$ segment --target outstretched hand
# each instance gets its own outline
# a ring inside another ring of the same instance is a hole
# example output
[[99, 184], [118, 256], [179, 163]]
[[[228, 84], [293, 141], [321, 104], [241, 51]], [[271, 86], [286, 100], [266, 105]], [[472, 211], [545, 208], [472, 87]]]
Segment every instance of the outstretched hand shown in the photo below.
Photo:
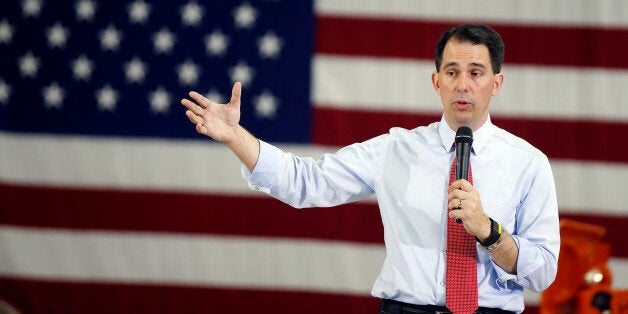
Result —
[[198, 93], [193, 91], [188, 94], [192, 100], [186, 99], [182, 99], [180, 103], [187, 108], [186, 115], [191, 122], [196, 125], [196, 131], [201, 134], [207, 135], [215, 140], [227, 143], [234, 140], [236, 136], [236, 132], [240, 119], [241, 91], [242, 87], [240, 82], [236, 82], [232, 89], [231, 99], [228, 104], [219, 104], [210, 100]]

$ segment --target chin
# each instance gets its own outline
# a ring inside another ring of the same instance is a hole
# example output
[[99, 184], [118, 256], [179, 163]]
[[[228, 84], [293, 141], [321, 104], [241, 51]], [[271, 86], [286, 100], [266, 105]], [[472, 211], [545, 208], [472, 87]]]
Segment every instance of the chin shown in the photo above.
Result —
[[458, 123], [463, 124], [470, 123], [473, 119], [473, 117], [471, 113], [469, 112], [456, 112], [454, 115], [454, 120]]

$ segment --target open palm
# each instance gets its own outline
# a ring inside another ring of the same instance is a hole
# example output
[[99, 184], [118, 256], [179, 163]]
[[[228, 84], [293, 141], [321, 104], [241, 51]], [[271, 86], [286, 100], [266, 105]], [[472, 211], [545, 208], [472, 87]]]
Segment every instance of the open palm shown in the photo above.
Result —
[[240, 110], [241, 82], [236, 82], [233, 87], [231, 99], [228, 104], [218, 104], [208, 99], [196, 92], [190, 92], [189, 95], [192, 100], [186, 99], [181, 99], [181, 104], [187, 108], [186, 115], [192, 123], [196, 125], [196, 131], [201, 134], [207, 135], [215, 140], [223, 142], [229, 142], [234, 139], [236, 130], [239, 124], [240, 116]]

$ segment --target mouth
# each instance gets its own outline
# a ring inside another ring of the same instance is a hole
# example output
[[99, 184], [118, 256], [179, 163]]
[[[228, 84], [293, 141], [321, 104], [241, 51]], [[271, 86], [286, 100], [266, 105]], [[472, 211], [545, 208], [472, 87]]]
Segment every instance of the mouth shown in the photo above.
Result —
[[466, 100], [462, 99], [461, 99], [453, 102], [454, 106], [459, 109], [462, 110], [466, 109], [472, 106], [472, 103]]

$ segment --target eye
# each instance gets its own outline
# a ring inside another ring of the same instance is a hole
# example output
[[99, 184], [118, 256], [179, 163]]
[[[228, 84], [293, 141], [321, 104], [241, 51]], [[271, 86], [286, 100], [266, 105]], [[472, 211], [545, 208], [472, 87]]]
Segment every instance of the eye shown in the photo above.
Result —
[[451, 70], [450, 70], [446, 72], [448, 76], [453, 76], [457, 73], [455, 71]]
[[483, 74], [483, 73], [479, 71], [475, 71], [471, 73], [473, 74], [472, 75], [477, 77], [478, 76], [482, 76]]

